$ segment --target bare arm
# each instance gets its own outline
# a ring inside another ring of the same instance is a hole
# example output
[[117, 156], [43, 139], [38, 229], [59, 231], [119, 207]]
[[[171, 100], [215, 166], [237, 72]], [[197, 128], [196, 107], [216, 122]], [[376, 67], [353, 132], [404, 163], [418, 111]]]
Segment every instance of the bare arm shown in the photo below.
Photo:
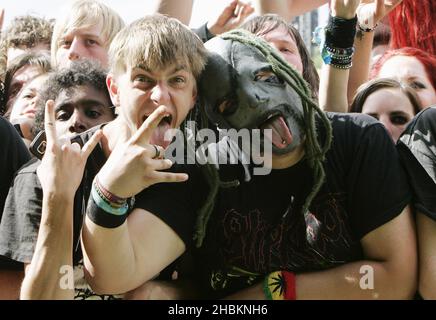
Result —
[[436, 300], [436, 222], [425, 215], [418, 212], [417, 217], [419, 255], [419, 272], [420, 276], [419, 283], [419, 292], [424, 299]]
[[[342, 266], [321, 272], [304, 273], [296, 275], [296, 285], [297, 299], [411, 299], [415, 293], [417, 280], [417, 258], [415, 233], [410, 208], [406, 207], [400, 215], [389, 222], [366, 235], [361, 241], [366, 260], [346, 264]], [[234, 295], [228, 298], [235, 299], [264, 299], [261, 285], [256, 285]], [[361, 270], [372, 270], [374, 277], [374, 289], [364, 289], [360, 287], [362, 281], [369, 285], [371, 284], [371, 271], [362, 274]]]
[[[184, 252], [185, 248], [184, 243], [174, 231], [161, 220], [151, 213], [141, 209], [135, 209], [120, 226], [112, 228], [107, 228], [97, 225], [87, 216], [82, 233], [85, 268], [88, 281], [95, 292], [109, 294], [118, 294], [133, 290], [158, 274], [163, 269]], [[148, 144], [154, 130], [166, 114], [165, 108], [159, 106], [145, 121], [134, 135], [126, 141], [119, 142], [98, 174], [99, 181], [109, 192], [122, 198], [126, 198], [136, 195], [146, 188], [156, 183], [167, 182], [179, 182], [187, 180], [187, 175], [164, 172], [159, 171], [171, 168], [171, 161], [155, 158], [155, 148]], [[104, 211], [102, 214], [111, 214]]]
[[[350, 71], [347, 94], [348, 105], [350, 105], [357, 90], [362, 84], [368, 81], [369, 75], [372, 50], [374, 35], [374, 31], [369, 32], [359, 32], [354, 42], [355, 48], [355, 54], [353, 58], [353, 65]], [[390, 1], [382, 0], [362, 0], [360, 5], [357, 11], [358, 15], [359, 23], [361, 23], [365, 20], [373, 20], [369, 23], [375, 25], [380, 21], [391, 11], [403, 1], [401, 0], [394, 0]]]
[[26, 268], [20, 295], [20, 299], [74, 299], [74, 286], [61, 286], [62, 267], [67, 266], [73, 268], [72, 254], [73, 250], [73, 211], [74, 195], [81, 182], [86, 162], [101, 136], [101, 132], [97, 133], [84, 145], [83, 149], [76, 143], [72, 144], [67, 141], [62, 144], [57, 140], [56, 125], [53, 101], [48, 101], [45, 110], [45, 128], [47, 139], [47, 146], [45, 154], [37, 171], [38, 177], [41, 182], [43, 194], [41, 221], [35, 251], [31, 263]]
[[272, 13], [280, 15], [288, 21], [295, 17], [307, 12], [315, 9], [328, 2], [328, 0], [277, 0], [273, 1], [269, 0], [258, 0], [256, 4], [259, 14], [263, 14]]
[[87, 279], [94, 291], [107, 294], [116, 294], [123, 293], [133, 290], [157, 275], [167, 266], [182, 254], [185, 249], [185, 245], [175, 232], [162, 221], [152, 214], [142, 209], [135, 209], [123, 225], [114, 229], [107, 229], [94, 224], [87, 216], [82, 236], [85, 255], [84, 259]]
[[62, 266], [72, 266], [73, 230], [73, 223], [72, 219], [73, 205], [72, 199], [69, 198], [63, 199], [54, 194], [44, 195], [43, 202], [42, 215], [38, 237], [33, 258], [31, 264], [26, 267], [26, 274], [22, 285], [20, 297], [22, 299], [40, 300], [43, 299], [74, 299], [74, 288], [62, 288], [60, 282], [62, 275], [60, 272]]
[[295, 17], [305, 13], [313, 10], [329, 2], [329, 0], [288, 0], [288, 6], [291, 16], [291, 17]]
[[157, 8], [157, 12], [163, 14], [173, 17], [181, 21], [184, 25], [189, 25], [192, 13], [193, 5], [193, 0], [160, 0]]
[[347, 95], [347, 111], [349, 106], [351, 104], [359, 86], [368, 81], [369, 77], [370, 63], [374, 36], [374, 32], [372, 31], [370, 32], [359, 32], [355, 39], [354, 43], [355, 49], [355, 53], [353, 59], [353, 65], [349, 73], [348, 85], [346, 89]]
[[[341, 69], [329, 64], [324, 64], [322, 68], [320, 80], [319, 101], [319, 105], [323, 110], [333, 112], [348, 112], [347, 90], [349, 74], [350, 73], [349, 69]], [[350, 1], [346, 2], [342, 0], [333, 0], [331, 3], [331, 16], [346, 19], [352, 19], [355, 15], [358, 4], [359, 6], [359, 1]]]

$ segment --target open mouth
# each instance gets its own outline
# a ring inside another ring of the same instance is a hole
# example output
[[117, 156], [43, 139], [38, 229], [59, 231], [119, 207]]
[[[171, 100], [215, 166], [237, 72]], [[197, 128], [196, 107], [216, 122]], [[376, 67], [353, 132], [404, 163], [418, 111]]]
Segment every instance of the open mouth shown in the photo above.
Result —
[[[173, 116], [172, 115], [168, 115], [164, 117], [161, 121], [158, 126], [166, 125], [166, 124], [170, 126], [171, 126], [173, 118]], [[142, 119], [142, 123], [145, 122], [148, 117], [148, 115], [144, 115]]]
[[[170, 144], [172, 140], [172, 136], [170, 136], [166, 133], [172, 128], [173, 119], [173, 115], [167, 115], [162, 119], [158, 125], [153, 131], [153, 133], [150, 139], [150, 143], [158, 145], [164, 148], [167, 148], [169, 144]], [[143, 120], [144, 122], [148, 117], [149, 116], [145, 116], [144, 115]]]
[[[264, 136], [271, 141], [274, 146], [279, 149], [285, 149], [293, 142], [293, 138], [292, 133], [285, 120], [281, 113], [273, 112], [267, 116], [265, 121], [261, 123], [259, 127], [263, 132]], [[270, 129], [267, 131], [263, 130]]]

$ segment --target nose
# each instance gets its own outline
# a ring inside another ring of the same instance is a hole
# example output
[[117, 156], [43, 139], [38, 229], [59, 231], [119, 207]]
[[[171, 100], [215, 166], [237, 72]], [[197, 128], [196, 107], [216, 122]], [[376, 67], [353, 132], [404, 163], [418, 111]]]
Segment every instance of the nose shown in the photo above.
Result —
[[150, 97], [152, 101], [159, 105], [166, 104], [170, 100], [170, 96], [169, 91], [166, 85], [161, 83], [158, 83], [152, 88]]
[[83, 45], [81, 44], [80, 40], [75, 37], [72, 42], [69, 49], [68, 54], [68, 59], [72, 61], [80, 59], [83, 54], [82, 53], [83, 49]]
[[259, 107], [263, 107], [265, 104], [269, 102], [269, 98], [263, 94], [264, 93], [259, 90], [260, 89], [255, 87], [250, 84], [245, 85], [240, 92], [240, 102], [250, 107], [251, 108], [255, 109]]
[[80, 133], [86, 131], [88, 128], [86, 124], [85, 123], [85, 117], [80, 111], [76, 110], [75, 110], [69, 120], [69, 132], [74, 133]]

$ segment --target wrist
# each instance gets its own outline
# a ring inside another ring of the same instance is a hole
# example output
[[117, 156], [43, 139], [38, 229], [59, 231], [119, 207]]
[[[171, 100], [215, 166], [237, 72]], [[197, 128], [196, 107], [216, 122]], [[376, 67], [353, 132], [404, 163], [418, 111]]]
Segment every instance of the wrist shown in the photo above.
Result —
[[66, 191], [61, 191], [59, 189], [55, 190], [48, 190], [43, 192], [43, 202], [48, 203], [46, 204], [64, 206], [72, 205], [74, 201], [74, 193], [73, 193]]
[[355, 16], [355, 12], [350, 12], [339, 10], [335, 10], [337, 9], [332, 8], [331, 12], [331, 16], [334, 17], [340, 18], [348, 20], [353, 19]]

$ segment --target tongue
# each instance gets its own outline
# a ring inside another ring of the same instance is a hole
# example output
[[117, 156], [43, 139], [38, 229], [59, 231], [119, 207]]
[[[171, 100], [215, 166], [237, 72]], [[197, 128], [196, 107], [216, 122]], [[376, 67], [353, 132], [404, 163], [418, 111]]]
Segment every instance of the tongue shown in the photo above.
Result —
[[171, 139], [167, 140], [165, 140], [165, 133], [170, 129], [170, 125], [167, 121], [162, 120], [159, 125], [155, 128], [152, 135], [150, 139], [150, 143], [158, 145], [164, 148], [164, 149], [168, 147], [168, 146], [171, 142]]
[[280, 149], [284, 149], [285, 148], [292, 143], [293, 138], [291, 133], [282, 116], [277, 116], [272, 118], [262, 125], [261, 128], [263, 130], [268, 129], [272, 129], [272, 135], [266, 132], [265, 136], [272, 141], [273, 145]]

